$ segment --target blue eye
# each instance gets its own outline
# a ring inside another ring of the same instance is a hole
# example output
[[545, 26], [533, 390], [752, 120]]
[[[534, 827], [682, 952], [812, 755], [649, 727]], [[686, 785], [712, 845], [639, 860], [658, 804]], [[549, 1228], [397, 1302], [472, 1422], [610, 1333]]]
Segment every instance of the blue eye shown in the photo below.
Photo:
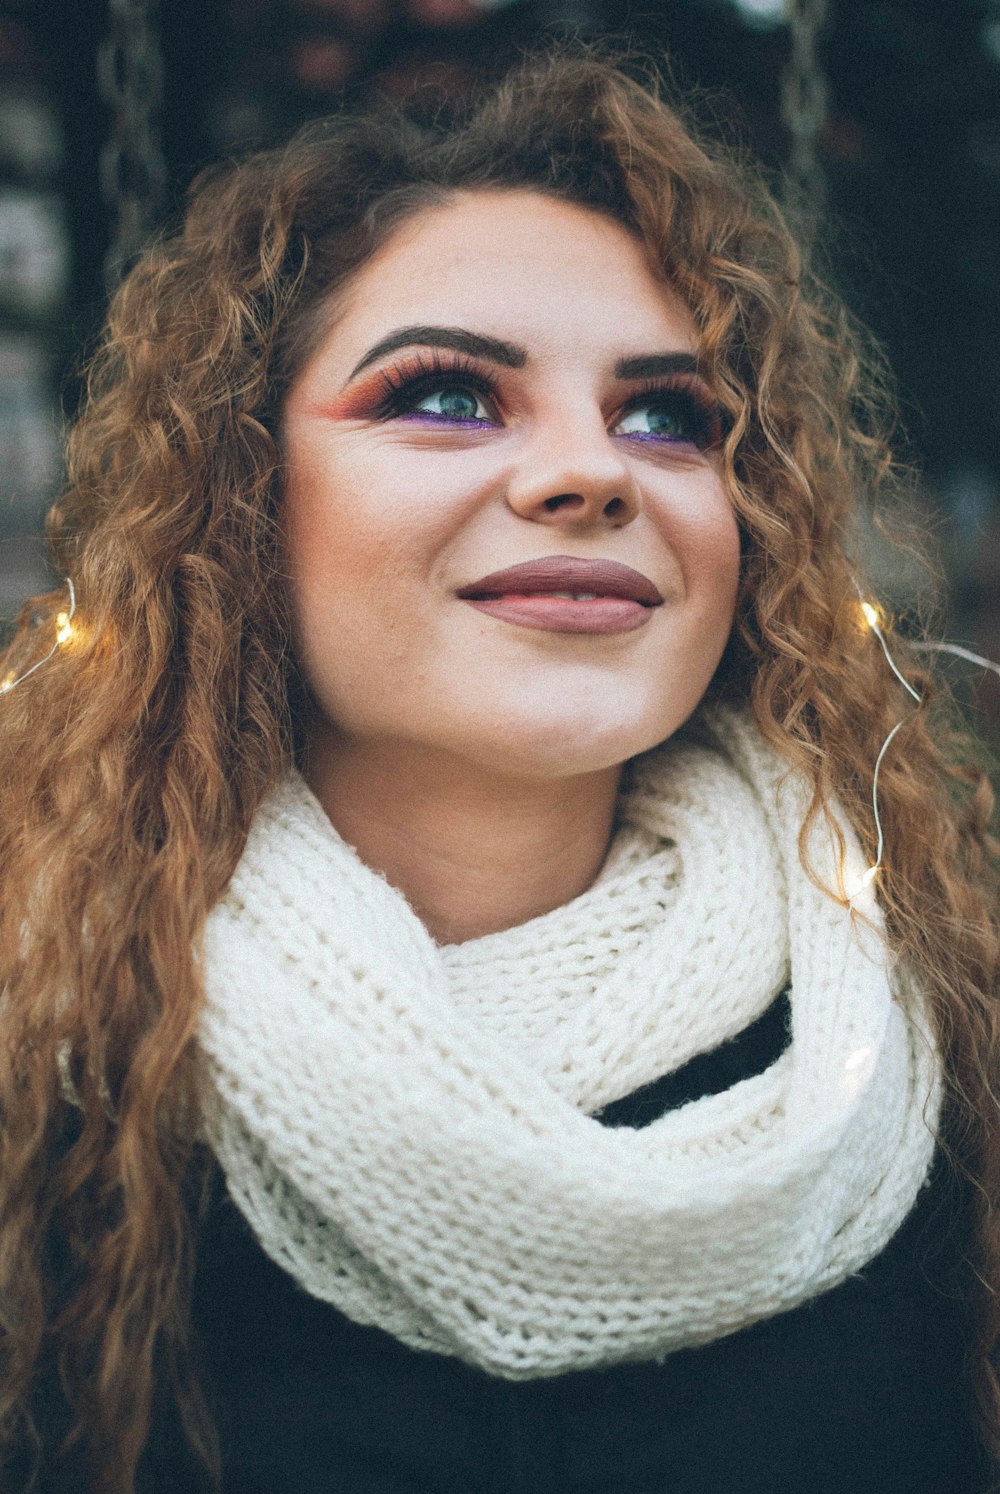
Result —
[[442, 386], [416, 400], [411, 407], [413, 411], [436, 416], [442, 419], [456, 421], [488, 421], [490, 417], [483, 403], [472, 390], [458, 386]]
[[674, 389], [646, 396], [634, 402], [617, 423], [615, 433], [669, 444], [688, 445], [704, 450], [716, 444], [720, 436], [718, 411], [713, 402], [708, 404], [692, 390]]
[[685, 439], [689, 434], [689, 427], [676, 411], [667, 409], [661, 404], [648, 404], [630, 412], [619, 424], [619, 431], [623, 434], [640, 434], [661, 436], [672, 440]]
[[387, 368], [379, 376], [383, 393], [377, 411], [381, 419], [421, 420], [432, 423], [474, 426], [492, 426], [497, 420], [493, 383], [488, 373], [466, 360], [460, 359], [444, 361], [436, 350], [431, 358], [421, 352], [400, 366]]

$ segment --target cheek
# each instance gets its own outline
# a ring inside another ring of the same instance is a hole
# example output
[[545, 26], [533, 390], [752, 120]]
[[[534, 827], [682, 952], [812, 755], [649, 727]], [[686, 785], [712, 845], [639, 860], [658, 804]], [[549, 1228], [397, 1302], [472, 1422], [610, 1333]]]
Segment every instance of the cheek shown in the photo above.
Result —
[[674, 510], [672, 516], [675, 527], [673, 542], [681, 563], [688, 600], [705, 618], [717, 621], [719, 631], [728, 632], [734, 614], [739, 582], [741, 559], [740, 531], [736, 515], [719, 479], [714, 475], [705, 482], [693, 485], [684, 504]]
[[712, 578], [712, 586], [717, 595], [720, 609], [725, 618], [727, 629], [731, 623], [735, 609], [741, 571], [741, 538], [738, 523], [731, 509], [727, 508], [726, 512], [713, 527], [705, 548], [705, 563]]
[[392, 512], [391, 500], [376, 501], [371, 486], [348, 465], [329, 463], [319, 472], [315, 466], [298, 472], [286, 488], [283, 509], [283, 533], [285, 553], [299, 629], [308, 633], [312, 621], [362, 604], [377, 609], [391, 589], [400, 585], [399, 556], [406, 551], [398, 516]]
[[396, 587], [427, 576], [437, 556], [479, 501], [485, 477], [474, 454], [451, 454], [445, 462], [419, 447], [368, 441], [354, 449], [332, 442], [310, 453], [311, 461], [299, 463], [285, 493], [287, 552], [297, 578], [320, 577], [331, 589], [370, 587], [384, 598]]
[[346, 725], [390, 683], [394, 699], [425, 672], [427, 647], [436, 622], [432, 607], [438, 559], [454, 526], [454, 506], [428, 463], [406, 453], [378, 448], [355, 452], [322, 445], [292, 465], [283, 501], [283, 535], [296, 649], [307, 680], [326, 711]]

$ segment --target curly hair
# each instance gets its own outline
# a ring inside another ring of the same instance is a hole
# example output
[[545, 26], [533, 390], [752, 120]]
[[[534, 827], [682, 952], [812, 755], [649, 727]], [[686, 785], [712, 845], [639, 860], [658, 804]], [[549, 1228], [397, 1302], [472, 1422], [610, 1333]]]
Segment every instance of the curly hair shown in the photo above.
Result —
[[[579, 46], [560, 44], [532, 57], [456, 117], [372, 114], [312, 122], [286, 145], [203, 174], [192, 187], [182, 224], [143, 255], [115, 297], [69, 448], [67, 489], [48, 519], [54, 564], [75, 581], [81, 626], [48, 664], [0, 700], [0, 1428], [17, 1470], [39, 1453], [37, 1385], [54, 1376], [69, 1411], [58, 1436], [105, 1494], [132, 1494], [155, 1403], [169, 1393], [197, 1456], [212, 1470], [218, 1458], [192, 1361], [189, 1315], [197, 1208], [209, 1164], [198, 1141], [199, 938], [240, 856], [255, 809], [296, 757], [303, 697], [292, 645], [280, 543], [281, 463], [278, 422], [286, 390], [327, 328], [332, 297], [406, 218], [471, 189], [531, 188], [609, 215], [641, 239], [698, 323], [703, 364], [728, 415], [723, 469], [743, 538], [737, 622], [711, 692], [749, 705], [765, 737], [813, 783], [812, 818], [837, 798], [864, 844], [872, 845], [871, 770], [889, 727], [907, 718], [880, 774], [885, 851], [877, 888], [892, 946], [928, 992], [947, 1071], [950, 1146], [971, 1187], [978, 1302], [975, 1382], [987, 1439], [1000, 1446], [1000, 1389], [990, 1358], [1000, 1332], [1000, 1105], [993, 1083], [1000, 1051], [996, 858], [989, 783], [973, 766], [945, 698], [901, 638], [893, 648], [925, 702], [912, 710], [860, 615], [853, 581], [865, 568], [850, 549], [855, 514], [894, 476], [879, 366], [844, 310], [811, 272], [769, 190], [744, 162], [698, 136], [656, 79]], [[20, 674], [38, 655], [63, 596], [38, 597], [25, 611], [0, 667]]]

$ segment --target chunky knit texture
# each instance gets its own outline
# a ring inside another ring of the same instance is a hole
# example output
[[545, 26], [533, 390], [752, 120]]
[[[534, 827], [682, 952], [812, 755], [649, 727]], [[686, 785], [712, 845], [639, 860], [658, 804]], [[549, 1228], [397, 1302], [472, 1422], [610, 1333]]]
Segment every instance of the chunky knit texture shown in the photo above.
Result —
[[[261, 808], [228, 891], [208, 921], [202, 1046], [207, 1072], [206, 1130], [234, 1198], [267, 1253], [312, 1294], [414, 1346], [449, 1354], [517, 1380], [665, 1353], [715, 1338], [801, 1302], [857, 1271], [885, 1245], [911, 1207], [928, 1171], [940, 1103], [940, 1072], [921, 1001], [890, 968], [870, 890], [849, 909], [817, 888], [800, 868], [797, 843], [807, 796], [744, 715], [722, 710], [706, 719], [714, 745], [673, 740], [633, 765], [608, 860], [593, 887], [568, 905], [512, 930], [440, 949], [406, 903], [341, 840], [301, 777], [288, 779]], [[742, 1030], [791, 982], [792, 1043], [769, 1070], [633, 1130], [603, 1128], [592, 1113]], [[838, 886], [841, 858], [825, 827], [817, 827], [810, 854], [821, 877]], [[844, 824], [848, 876], [862, 869], [859, 848]]]

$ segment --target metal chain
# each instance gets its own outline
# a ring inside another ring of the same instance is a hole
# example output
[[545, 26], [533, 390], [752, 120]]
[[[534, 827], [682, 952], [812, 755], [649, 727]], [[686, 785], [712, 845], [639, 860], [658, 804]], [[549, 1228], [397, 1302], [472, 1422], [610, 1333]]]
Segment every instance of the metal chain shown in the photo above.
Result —
[[162, 99], [163, 63], [153, 22], [156, 0], [108, 0], [109, 31], [98, 52], [97, 73], [99, 90], [113, 117], [111, 137], [102, 149], [100, 159], [101, 193], [113, 212], [112, 235], [104, 263], [105, 286], [110, 295], [133, 257], [137, 254], [155, 226], [163, 200], [166, 172], [161, 146], [159, 112]]
[[790, 25], [791, 55], [781, 80], [781, 115], [792, 139], [788, 167], [791, 178], [805, 198], [819, 208], [825, 199], [825, 181], [817, 147], [827, 117], [828, 87], [817, 57], [817, 39], [827, 17], [828, 0], [786, 0], [786, 11]]

